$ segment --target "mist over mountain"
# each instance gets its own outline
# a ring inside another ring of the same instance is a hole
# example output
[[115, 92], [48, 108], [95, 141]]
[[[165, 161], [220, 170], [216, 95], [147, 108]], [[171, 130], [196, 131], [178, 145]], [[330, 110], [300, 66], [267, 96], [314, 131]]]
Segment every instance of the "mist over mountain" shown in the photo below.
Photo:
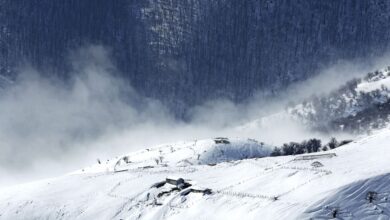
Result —
[[347, 82], [338, 88], [326, 94], [318, 95], [313, 95], [305, 99], [301, 103], [297, 104], [290, 103], [287, 109], [288, 114], [297, 120], [313, 129], [320, 130], [323, 132], [345, 132], [359, 134], [366, 133], [370, 133], [374, 130], [385, 128], [388, 124], [390, 120], [390, 102], [389, 97], [390, 67], [370, 72], [361, 77], [352, 79]]
[[111, 52], [113, 62], [118, 69], [117, 74], [124, 78], [126, 84], [131, 85], [142, 95], [160, 100], [174, 111], [177, 116], [184, 117], [188, 108], [211, 99], [226, 98], [235, 102], [242, 102], [259, 91], [260, 96], [271, 97], [283, 90], [289, 85], [315, 76], [321, 69], [342, 59], [366, 59], [381, 55], [387, 51], [389, 45], [390, 29], [390, 2], [382, 0], [355, 1], [351, 0], [309, 1], [243, 1], [223, 0], [219, 1], [199, 0], [152, 0], [144, 1], [128, 0], [109, 1], [103, 0], [32, 0], [26, 1], [0, 0], [0, 74], [12, 78], [16, 78], [18, 66], [27, 64], [40, 70], [45, 77], [56, 76], [67, 81], [72, 73], [68, 56], [73, 50], [90, 45], [101, 45], [108, 48]]
[[390, 219], [390, 161], [388, 157], [390, 134], [390, 1], [374, 0], [110, 0], [0, 0], [0, 219], [124, 219], [128, 220], [183, 219], [311, 219]]

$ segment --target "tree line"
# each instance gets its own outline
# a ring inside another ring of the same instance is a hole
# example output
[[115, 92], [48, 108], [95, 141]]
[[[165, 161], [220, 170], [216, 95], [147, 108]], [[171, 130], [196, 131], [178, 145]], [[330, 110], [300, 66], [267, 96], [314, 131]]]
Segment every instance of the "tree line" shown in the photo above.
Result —
[[352, 140], [344, 140], [339, 142], [336, 138], [332, 137], [328, 143], [324, 145], [323, 146], [320, 139], [313, 138], [308, 140], [305, 140], [299, 143], [297, 142], [292, 142], [283, 144], [281, 147], [275, 147], [271, 154], [271, 156], [278, 156], [293, 155], [316, 152], [325, 151], [331, 150], [346, 144], [352, 142]]

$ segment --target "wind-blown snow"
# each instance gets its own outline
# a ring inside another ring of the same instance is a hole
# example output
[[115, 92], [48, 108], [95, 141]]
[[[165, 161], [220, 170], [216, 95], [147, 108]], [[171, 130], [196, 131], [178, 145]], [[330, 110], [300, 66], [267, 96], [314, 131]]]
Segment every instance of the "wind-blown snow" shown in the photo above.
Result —
[[[197, 165], [214, 164], [224, 162], [250, 158], [257, 158], [269, 156], [273, 148], [273, 147], [257, 141], [253, 139], [248, 139], [232, 138], [228, 139], [222, 138], [218, 138], [214, 139], [210, 139], [180, 142], [169, 144], [165, 144], [131, 153], [111, 160], [103, 161], [103, 163], [88, 167], [74, 173], [110, 171], [116, 171], [129, 169], [150, 168], [155, 166], [172, 167], [183, 167], [193, 165]], [[218, 144], [214, 142], [217, 141], [227, 141], [226, 144], [222, 143]]]
[[[230, 158], [226, 160], [218, 159], [218, 154], [201, 154], [200, 158], [208, 158], [197, 164], [197, 154], [221, 147], [224, 151], [235, 148], [239, 149], [246, 144], [254, 147], [263, 145], [250, 141], [232, 139], [230, 144], [215, 144], [210, 140], [199, 141], [194, 147], [194, 142], [185, 142], [172, 145], [167, 145], [127, 155], [127, 159], [120, 157], [109, 162], [60, 177], [8, 188], [0, 190], [0, 219], [273, 219], [331, 219], [333, 210], [338, 210], [338, 217], [345, 219], [389, 219], [390, 214], [388, 206], [390, 161], [387, 156], [390, 152], [388, 144], [390, 140], [390, 130], [385, 130], [331, 151], [312, 154], [319, 156], [302, 159], [302, 155], [296, 156], [269, 157], [246, 159], [242, 157]], [[212, 190], [212, 194], [190, 193], [183, 196], [179, 190], [175, 190], [168, 185], [158, 188], [150, 186], [165, 180], [169, 175], [183, 178], [197, 188]], [[379, 196], [370, 204], [366, 198], [368, 191], [375, 191]], [[164, 157], [160, 162], [152, 161], [162, 155]], [[188, 159], [191, 163], [180, 163], [184, 158]], [[115, 172], [113, 168], [117, 163], [119, 169]]]

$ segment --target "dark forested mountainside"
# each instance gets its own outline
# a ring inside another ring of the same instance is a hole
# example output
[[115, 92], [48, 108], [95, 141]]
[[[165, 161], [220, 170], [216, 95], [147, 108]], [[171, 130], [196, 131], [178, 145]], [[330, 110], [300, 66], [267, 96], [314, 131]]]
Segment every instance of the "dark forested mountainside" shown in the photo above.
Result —
[[178, 115], [182, 115], [187, 107], [200, 103], [206, 99], [219, 98], [228, 98], [236, 102], [244, 100], [258, 90], [269, 96], [276, 93], [292, 83], [311, 77], [320, 66], [329, 64], [341, 58], [346, 59], [379, 55], [387, 51], [390, 34], [390, 2], [385, 0], [343, 0], [315, 1], [307, 0], [289, 1], [283, 0], [247, 1], [225, 0], [216, 1], [204, 0], [118, 0], [114, 1], [100, 0], [0, 0], [0, 70], [2, 75], [14, 75], [14, 68], [23, 61], [27, 61], [36, 68], [46, 70], [46, 74], [56, 74], [65, 79], [69, 77], [69, 63], [67, 59], [69, 52], [82, 46], [93, 44], [103, 45], [110, 48], [112, 59], [122, 76], [142, 94], [159, 99], [174, 109]]

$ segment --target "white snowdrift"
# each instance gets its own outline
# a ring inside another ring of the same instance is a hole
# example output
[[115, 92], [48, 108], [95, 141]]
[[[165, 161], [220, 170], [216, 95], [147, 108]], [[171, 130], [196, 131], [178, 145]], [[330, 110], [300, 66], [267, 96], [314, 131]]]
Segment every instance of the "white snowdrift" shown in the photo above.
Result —
[[[336, 156], [321, 156], [308, 158], [299, 156], [271, 157], [238, 160], [244, 157], [217, 157], [218, 153], [202, 154], [197, 160], [197, 154], [203, 150], [201, 146], [198, 151], [186, 150], [191, 144], [187, 143], [173, 145], [174, 152], [182, 152], [170, 158], [169, 147], [157, 148], [131, 154], [129, 159], [133, 163], [125, 163], [119, 166], [120, 170], [116, 172], [111, 168], [119, 159], [100, 166], [106, 168], [92, 168], [61, 177], [7, 188], [0, 191], [0, 219], [273, 219], [331, 219], [333, 209], [338, 207], [337, 219], [389, 219], [390, 214], [388, 206], [387, 196], [390, 192], [389, 183], [390, 161], [387, 156], [390, 152], [390, 131], [386, 130], [325, 153], [335, 153]], [[155, 184], [163, 181], [170, 176], [180, 177], [191, 183], [191, 187], [203, 189], [208, 188], [212, 190], [212, 194], [208, 195], [196, 192], [183, 195], [180, 190], [169, 184], [159, 187], [150, 187]], [[164, 157], [163, 162], [148, 166], [146, 162], [161, 155]], [[376, 191], [378, 196], [371, 204], [366, 198], [368, 191]], [[206, 140], [202, 146], [209, 150], [213, 143]], [[180, 163], [186, 158], [192, 163]], [[217, 158], [230, 158], [223, 160]]]
[[[273, 147], [252, 139], [228, 138], [230, 139], [220, 138], [210, 139], [181, 142], [161, 145], [132, 153], [110, 160], [104, 162], [78, 171], [76, 173], [111, 171], [120, 171], [132, 169], [175, 166], [176, 167], [182, 167], [194, 165], [217, 164], [217, 163], [244, 159], [265, 157], [269, 155], [273, 149]], [[222, 142], [226, 143], [216, 143], [216, 141]]]
[[[330, 196], [309, 208], [303, 216], [306, 218], [312, 217], [315, 219], [329, 219], [330, 215], [335, 214], [339, 219], [389, 219], [390, 207], [390, 174], [385, 174], [349, 184], [336, 191]], [[371, 201], [370, 203], [369, 197], [371, 195]]]

